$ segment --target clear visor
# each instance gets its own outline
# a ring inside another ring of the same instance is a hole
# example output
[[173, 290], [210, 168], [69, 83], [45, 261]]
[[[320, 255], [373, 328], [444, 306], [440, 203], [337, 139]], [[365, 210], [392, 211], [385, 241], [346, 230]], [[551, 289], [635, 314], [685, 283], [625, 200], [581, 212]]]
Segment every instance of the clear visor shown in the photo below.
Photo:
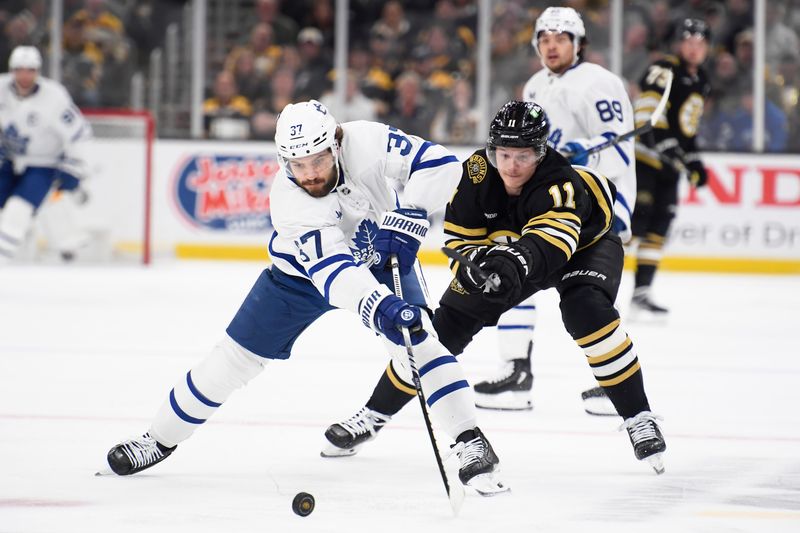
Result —
[[515, 163], [521, 166], [528, 166], [537, 163], [542, 157], [544, 153], [538, 153], [532, 148], [527, 149], [500, 147], [487, 147], [487, 157], [492, 165], [496, 168], [498, 167], [498, 160], [505, 165]]
[[294, 177], [302, 177], [308, 175], [324, 173], [334, 167], [336, 161], [332, 151], [329, 147], [322, 152], [299, 158], [291, 159], [282, 158], [288, 173]]

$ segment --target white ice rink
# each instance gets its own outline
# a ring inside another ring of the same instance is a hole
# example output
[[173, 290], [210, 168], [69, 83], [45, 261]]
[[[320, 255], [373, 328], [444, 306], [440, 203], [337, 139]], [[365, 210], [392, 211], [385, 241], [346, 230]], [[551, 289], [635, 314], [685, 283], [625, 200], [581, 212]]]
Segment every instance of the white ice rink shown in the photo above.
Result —
[[[542, 294], [534, 360], [534, 411], [523, 413], [479, 412], [479, 421], [500, 456], [511, 494], [486, 499], [468, 492], [460, 517], [452, 518], [415, 400], [355, 458], [324, 459], [319, 456], [325, 428], [361, 407], [386, 362], [380, 344], [351, 313], [331, 312], [303, 335], [290, 361], [271, 364], [163, 463], [134, 477], [94, 477], [112, 444], [146, 430], [150, 419], [174, 383], [214, 345], [262, 267], [256, 263], [167, 262], [149, 268], [16, 266], [0, 269], [0, 533], [79, 532], [443, 532], [799, 532], [800, 523], [800, 277], [661, 274], [655, 288], [658, 301], [673, 309], [669, 326], [625, 324], [638, 349], [653, 410], [664, 417], [662, 425], [668, 446], [663, 477], [635, 459], [626, 433], [615, 431], [620, 420], [584, 415], [578, 393], [594, 384], [584, 357], [562, 329], [553, 292]], [[472, 381], [495, 371], [494, 330], [483, 332], [461, 358]], [[316, 496], [316, 511], [305, 519], [291, 513], [291, 498], [300, 490]], [[444, 268], [428, 270], [436, 299], [449, 278]], [[626, 277], [621, 299], [623, 314], [631, 287]]]

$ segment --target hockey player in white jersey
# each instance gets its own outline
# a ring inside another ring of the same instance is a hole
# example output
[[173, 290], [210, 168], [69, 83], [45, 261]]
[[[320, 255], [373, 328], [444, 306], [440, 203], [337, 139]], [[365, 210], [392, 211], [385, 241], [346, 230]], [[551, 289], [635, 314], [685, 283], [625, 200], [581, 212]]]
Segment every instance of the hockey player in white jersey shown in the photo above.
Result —
[[[633, 138], [590, 155], [583, 153], [588, 149], [634, 129], [632, 106], [622, 79], [600, 66], [583, 60], [584, 48], [587, 42], [585, 28], [579, 13], [570, 7], [548, 7], [536, 21], [532, 44], [545, 67], [533, 75], [523, 88], [523, 100], [536, 102], [543, 107], [552, 123], [547, 143], [568, 157], [573, 165], [587, 166], [610, 178], [617, 190], [614, 207], [613, 231], [626, 243], [631, 239], [631, 217], [636, 196], [636, 176]], [[536, 315], [534, 296], [502, 315], [498, 325], [499, 352], [504, 365], [501, 373], [495, 377], [475, 384], [477, 406], [485, 408], [512, 410], [531, 409], [533, 376], [531, 372], [531, 356]], [[599, 386], [582, 393], [585, 409], [591, 414], [617, 414]]]
[[[433, 420], [457, 443], [453, 446], [460, 459], [459, 480], [484, 494], [506, 490], [496, 477], [499, 461], [485, 435], [477, 428], [473, 393], [457, 360], [437, 340], [427, 313], [427, 295], [416, 254], [429, 226], [427, 215], [445, 206], [461, 176], [461, 166], [456, 157], [443, 147], [384, 124], [362, 121], [337, 124], [326, 108], [316, 100], [288, 105], [279, 116], [275, 136], [280, 166], [269, 195], [275, 231], [268, 243], [273, 265], [263, 271], [213, 351], [176, 383], [145, 434], [112, 447], [107, 457], [110, 470], [119, 475], [134, 474], [163, 460], [217, 410], [233, 391], [250, 381], [272, 360], [289, 359], [294, 341], [309, 325], [326, 312], [336, 308], [347, 309], [359, 315], [363, 324], [382, 336], [396, 370], [410, 383], [412, 379], [400, 327], [408, 327], [421, 380]], [[391, 273], [386, 262], [391, 255], [398, 257], [404, 299], [399, 298], [389, 289]], [[358, 425], [373, 428], [386, 422], [380, 415], [366, 408], [360, 414]], [[405, 186], [402, 201], [392, 185], [393, 180]]]
[[0, 75], [0, 132], [2, 159], [0, 167], [0, 263], [10, 261], [21, 246], [30, 228], [36, 212], [52, 189], [71, 190], [76, 188], [80, 179], [86, 176], [88, 168], [87, 159], [91, 130], [63, 85], [39, 75], [42, 63], [41, 53], [33, 46], [19, 46], [13, 50], [9, 60], [9, 73]]

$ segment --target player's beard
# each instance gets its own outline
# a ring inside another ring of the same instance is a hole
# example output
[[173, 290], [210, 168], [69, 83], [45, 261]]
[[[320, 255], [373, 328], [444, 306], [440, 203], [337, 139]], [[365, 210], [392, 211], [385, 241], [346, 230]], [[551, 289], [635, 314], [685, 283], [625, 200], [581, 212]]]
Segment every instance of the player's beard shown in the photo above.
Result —
[[327, 196], [333, 189], [338, 181], [336, 175], [335, 168], [332, 168], [327, 178], [319, 178], [302, 182], [299, 185], [311, 196], [317, 198]]

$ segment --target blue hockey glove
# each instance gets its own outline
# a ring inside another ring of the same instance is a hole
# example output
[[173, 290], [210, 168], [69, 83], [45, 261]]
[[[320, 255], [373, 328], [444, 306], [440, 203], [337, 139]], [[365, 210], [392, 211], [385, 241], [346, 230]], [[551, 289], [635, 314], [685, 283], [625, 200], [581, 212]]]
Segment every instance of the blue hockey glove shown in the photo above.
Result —
[[359, 303], [359, 312], [364, 325], [382, 334], [393, 343], [403, 347], [404, 341], [400, 328], [405, 327], [409, 329], [412, 345], [420, 344], [427, 336], [427, 332], [423, 329], [422, 318], [422, 310], [418, 307], [410, 304], [391, 293], [387, 287], [382, 285]]
[[407, 274], [412, 270], [421, 242], [425, 237], [430, 225], [427, 219], [427, 213], [424, 209], [401, 208], [394, 211], [384, 213], [374, 244], [374, 249], [378, 258], [377, 262], [373, 268], [383, 269], [388, 262], [391, 254], [397, 254], [401, 274]]
[[587, 166], [589, 159], [589, 154], [585, 153], [586, 147], [579, 142], [575, 141], [571, 141], [563, 145], [563, 146], [560, 150], [567, 158], [570, 164], [576, 165]]

